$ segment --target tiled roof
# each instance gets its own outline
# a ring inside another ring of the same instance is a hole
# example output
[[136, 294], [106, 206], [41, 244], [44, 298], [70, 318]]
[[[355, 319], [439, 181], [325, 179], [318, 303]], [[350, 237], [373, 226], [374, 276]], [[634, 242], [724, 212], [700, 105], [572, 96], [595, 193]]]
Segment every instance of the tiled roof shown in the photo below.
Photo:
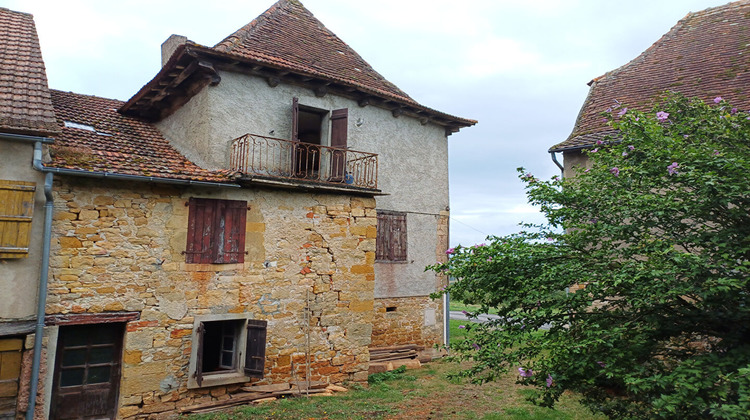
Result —
[[48, 135], [57, 132], [53, 107], [51, 103], [46, 74], [35, 26], [32, 15], [0, 8], [0, 131], [19, 134], [34, 135]]
[[229, 172], [204, 170], [191, 162], [172, 147], [154, 126], [146, 122], [117, 113], [117, 109], [122, 105], [121, 101], [55, 90], [51, 90], [52, 100], [57, 117], [57, 122], [62, 130], [51, 147], [52, 161], [46, 166], [89, 171], [188, 180], [219, 182], [229, 182]]
[[646, 110], [667, 90], [679, 92], [689, 97], [697, 97], [707, 101], [720, 96], [742, 110], [750, 107], [750, 0], [745, 0], [689, 14], [681, 20], [665, 35], [639, 56], [627, 64], [592, 81], [590, 92], [583, 105], [572, 133], [567, 140], [552, 147], [549, 151], [558, 151], [590, 145], [597, 140], [591, 135], [611, 130], [602, 120], [600, 113], [615, 104], [615, 100], [631, 108]]
[[279, 66], [357, 85], [394, 97], [402, 101], [417, 104], [408, 95], [373, 69], [364, 59], [326, 27], [297, 0], [279, 0], [264, 13], [217, 44], [214, 49], [221, 52], [228, 52], [260, 62]]

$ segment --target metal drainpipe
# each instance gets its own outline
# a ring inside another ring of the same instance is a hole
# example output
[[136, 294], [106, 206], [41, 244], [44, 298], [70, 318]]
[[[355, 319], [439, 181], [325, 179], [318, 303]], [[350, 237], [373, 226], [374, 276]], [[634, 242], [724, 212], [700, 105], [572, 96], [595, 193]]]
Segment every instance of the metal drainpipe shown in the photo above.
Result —
[[51, 143], [51, 139], [42, 137], [7, 135], [2, 134], [0, 138], [23, 141], [34, 141], [33, 168], [45, 174], [45, 184], [44, 189], [46, 201], [45, 206], [45, 220], [43, 236], [43, 245], [42, 264], [39, 285], [37, 313], [37, 321], [36, 325], [28, 408], [26, 415], [26, 420], [33, 420], [36, 403], [36, 396], [38, 389], [44, 321], [46, 305], [52, 220], [53, 214], [53, 197], [52, 193], [53, 173], [80, 176], [151, 182], [169, 184], [222, 187], [241, 188], [236, 184], [225, 184], [210, 182], [186, 180], [181, 180], [144, 176], [115, 174], [104, 172], [90, 172], [78, 170], [44, 167], [42, 160], [42, 143]]
[[556, 156], [556, 152], [549, 152], [552, 160], [555, 164], [561, 171], [561, 178], [564, 177], [564, 166], [559, 163]]
[[[44, 191], [46, 200], [45, 205], [45, 216], [43, 238], [43, 248], [41, 272], [39, 284], [37, 314], [37, 320], [35, 334], [32, 367], [29, 396], [29, 403], [26, 415], [26, 420], [33, 420], [34, 416], [38, 386], [40, 367], [44, 321], [47, 293], [48, 275], [53, 209], [53, 199], [52, 192], [53, 174], [48, 172], [45, 175]], [[35, 147], [35, 164], [36, 162], [36, 149]], [[36, 144], [41, 146], [41, 142]]]
[[450, 301], [449, 294], [447, 291], [443, 296], [444, 318], [444, 346], [449, 349], [450, 337]]

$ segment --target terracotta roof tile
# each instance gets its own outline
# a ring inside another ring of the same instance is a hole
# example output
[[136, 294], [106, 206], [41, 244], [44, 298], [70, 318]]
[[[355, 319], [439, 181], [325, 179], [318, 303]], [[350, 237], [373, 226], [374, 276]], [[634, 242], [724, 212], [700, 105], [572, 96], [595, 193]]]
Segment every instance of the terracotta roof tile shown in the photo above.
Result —
[[0, 131], [31, 135], [47, 135], [55, 133], [58, 129], [55, 120], [54, 111], [51, 103], [46, 74], [35, 26], [32, 15], [0, 8]]
[[615, 100], [634, 109], [646, 110], [667, 90], [679, 92], [689, 97], [697, 97], [707, 101], [719, 95], [741, 109], [750, 108], [750, 14], [750, 0], [744, 0], [686, 15], [670, 31], [639, 56], [627, 64], [592, 81], [590, 91], [579, 114], [573, 131], [567, 140], [552, 147], [549, 151], [558, 151], [590, 145], [599, 138], [591, 135], [612, 130], [602, 120], [600, 113], [615, 104]]
[[326, 27], [297, 0], [279, 0], [264, 13], [217, 44], [214, 49], [221, 52], [227, 52], [261, 62], [345, 82], [357, 86], [361, 86], [393, 97], [402, 101], [417, 104], [408, 95], [373, 69], [364, 59]]
[[[51, 147], [52, 161], [48, 166], [62, 168], [176, 179], [218, 182], [230, 182], [229, 171], [211, 171], [200, 168], [175, 150], [154, 126], [146, 122], [117, 113], [117, 109], [122, 105], [121, 101], [55, 90], [51, 90], [53, 104], [62, 132]], [[66, 127], [66, 121], [75, 125]]]

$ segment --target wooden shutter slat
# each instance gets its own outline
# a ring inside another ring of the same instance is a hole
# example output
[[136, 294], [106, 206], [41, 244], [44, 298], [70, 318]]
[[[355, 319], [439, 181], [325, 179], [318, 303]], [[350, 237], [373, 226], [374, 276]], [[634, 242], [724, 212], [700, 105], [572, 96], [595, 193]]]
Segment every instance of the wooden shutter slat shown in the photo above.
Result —
[[23, 258], [28, 256], [28, 249], [30, 241], [34, 204], [34, 197], [36, 186], [35, 182], [0, 180], [0, 258]]
[[267, 330], [267, 321], [263, 320], [247, 320], [247, 330], [245, 362], [244, 372], [247, 376], [263, 378], [265, 363], [265, 353]]

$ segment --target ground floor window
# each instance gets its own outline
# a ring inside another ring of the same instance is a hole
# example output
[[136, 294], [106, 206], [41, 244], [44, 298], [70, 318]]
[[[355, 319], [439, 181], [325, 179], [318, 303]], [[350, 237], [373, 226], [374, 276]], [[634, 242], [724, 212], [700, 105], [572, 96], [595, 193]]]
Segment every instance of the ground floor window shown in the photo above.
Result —
[[264, 372], [266, 335], [267, 322], [262, 320], [234, 319], [206, 319], [196, 321], [194, 339], [195, 352], [191, 360], [192, 379], [198, 387], [205, 386], [210, 386], [246, 380], [247, 377], [262, 377]]

